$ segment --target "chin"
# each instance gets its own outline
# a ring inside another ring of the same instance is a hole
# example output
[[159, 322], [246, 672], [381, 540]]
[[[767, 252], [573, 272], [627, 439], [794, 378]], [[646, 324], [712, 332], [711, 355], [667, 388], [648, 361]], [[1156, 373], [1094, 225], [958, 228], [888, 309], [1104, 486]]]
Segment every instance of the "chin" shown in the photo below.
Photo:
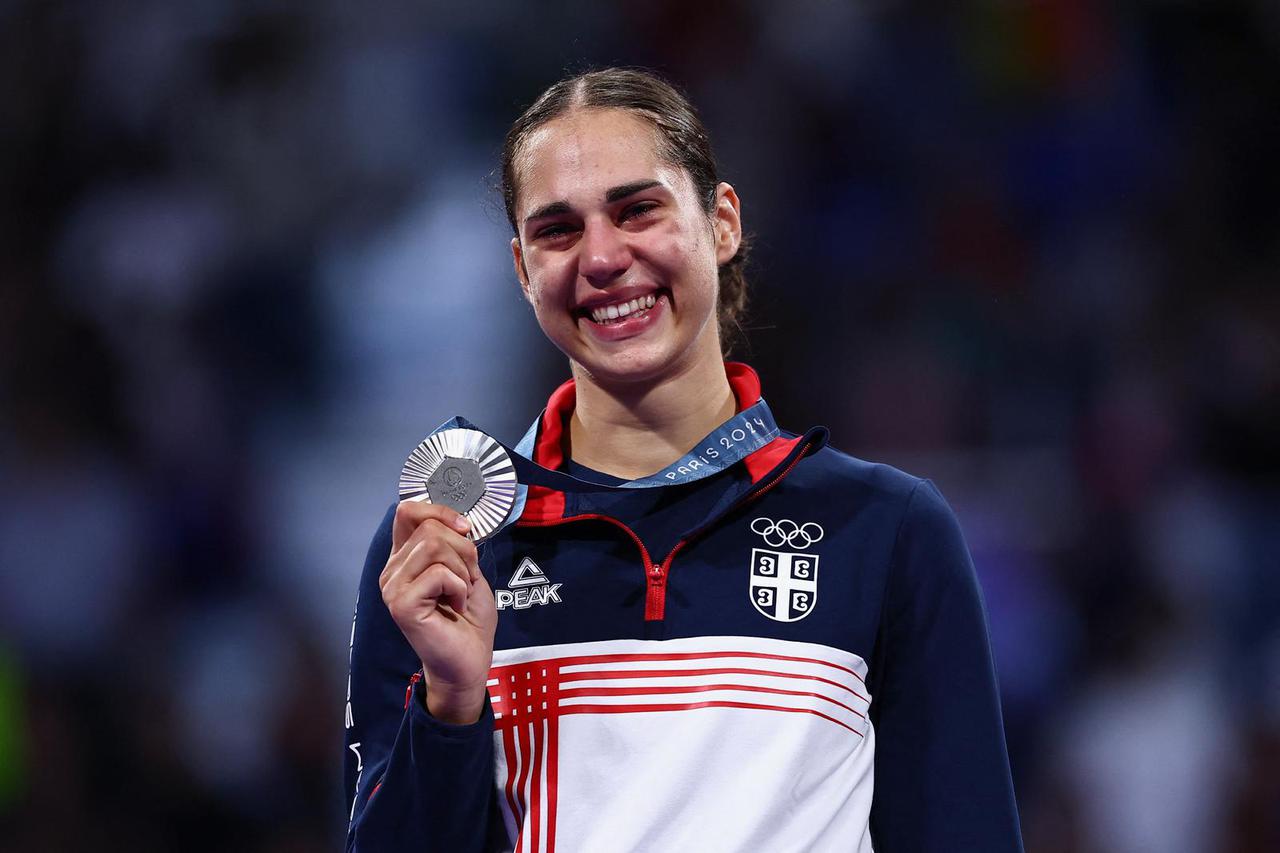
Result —
[[659, 345], [644, 345], [626, 348], [613, 354], [590, 353], [581, 358], [570, 357], [572, 361], [600, 385], [629, 385], [659, 381], [678, 372], [682, 359], [676, 354]]
[[678, 376], [706, 357], [720, 362], [720, 351], [714, 316], [709, 315], [696, 333], [660, 315], [658, 323], [633, 337], [612, 341], [599, 340], [592, 332], [581, 327], [588, 320], [576, 319], [572, 327], [563, 325], [553, 331], [546, 324], [542, 328], [574, 365], [575, 372], [580, 371], [591, 378], [597, 385], [618, 387], [660, 383], [667, 378]]
[[628, 354], [622, 357], [586, 359], [576, 362], [581, 369], [601, 384], [619, 385], [649, 382], [660, 379], [669, 372], [666, 360], [638, 354]]
[[722, 362], [718, 341], [709, 342], [707, 347], [699, 346], [698, 341], [684, 341], [684, 346], [671, 346], [677, 342], [667, 341], [637, 342], [633, 346], [619, 347], [613, 352], [603, 352], [595, 348], [569, 355], [573, 364], [602, 386], [620, 387], [641, 384], [660, 384], [664, 380], [677, 377], [704, 359]]

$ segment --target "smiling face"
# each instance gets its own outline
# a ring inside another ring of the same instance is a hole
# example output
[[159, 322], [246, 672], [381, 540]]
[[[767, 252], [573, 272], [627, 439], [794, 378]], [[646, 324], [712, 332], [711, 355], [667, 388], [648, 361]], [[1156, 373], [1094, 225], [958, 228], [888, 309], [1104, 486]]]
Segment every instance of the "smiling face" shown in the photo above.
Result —
[[721, 356], [716, 316], [718, 268], [736, 253], [741, 235], [737, 196], [728, 184], [719, 184], [714, 212], [709, 216], [697, 196], [689, 174], [659, 158], [654, 126], [628, 111], [615, 109], [576, 109], [534, 130], [522, 145], [517, 162], [518, 190], [515, 208], [518, 236], [511, 241], [517, 275], [545, 334], [580, 369], [602, 386], [655, 382]]

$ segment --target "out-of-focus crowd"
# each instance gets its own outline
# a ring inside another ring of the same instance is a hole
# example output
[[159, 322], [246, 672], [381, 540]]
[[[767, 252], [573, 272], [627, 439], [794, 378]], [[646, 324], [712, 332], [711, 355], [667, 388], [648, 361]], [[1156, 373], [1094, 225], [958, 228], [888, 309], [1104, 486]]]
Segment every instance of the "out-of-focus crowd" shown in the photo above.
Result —
[[733, 3], [383, 4], [130, 0], [96, 3], [0, 2], [0, 847], [11, 851], [335, 850], [346, 826], [339, 772], [350, 611], [368, 537], [394, 496], [399, 463], [422, 435], [456, 412], [513, 441], [567, 370], [518, 297], [492, 174], [505, 127], [545, 84], [592, 64], [641, 64], [669, 75], [700, 105], [754, 236], [754, 309], [740, 357], [758, 367], [779, 422], [797, 429], [825, 422], [839, 448], [935, 479], [959, 512], [985, 588], [1027, 849], [1037, 852], [1253, 853], [1280, 849], [1280, 281], [1280, 8], [1268, 2]]

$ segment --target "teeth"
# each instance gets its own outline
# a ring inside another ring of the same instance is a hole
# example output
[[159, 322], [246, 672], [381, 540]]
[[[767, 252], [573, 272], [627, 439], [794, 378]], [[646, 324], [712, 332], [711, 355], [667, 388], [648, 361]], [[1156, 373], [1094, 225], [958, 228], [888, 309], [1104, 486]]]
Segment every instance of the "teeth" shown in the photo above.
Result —
[[656, 302], [656, 297], [653, 293], [642, 297], [638, 297], [627, 302], [596, 307], [591, 310], [591, 318], [598, 323], [604, 323], [618, 320], [638, 312], [644, 311], [652, 307]]

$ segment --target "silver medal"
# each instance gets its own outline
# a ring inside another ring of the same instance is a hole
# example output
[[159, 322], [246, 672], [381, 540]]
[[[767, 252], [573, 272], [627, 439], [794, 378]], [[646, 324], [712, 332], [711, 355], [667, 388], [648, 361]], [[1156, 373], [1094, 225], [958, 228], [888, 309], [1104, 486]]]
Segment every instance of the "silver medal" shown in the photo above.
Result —
[[399, 484], [399, 494], [402, 499], [421, 500], [449, 506], [467, 517], [471, 524], [471, 536], [477, 543], [489, 537], [503, 526], [515, 504], [517, 480], [512, 461], [500, 443], [484, 433], [473, 429], [453, 428], [439, 431], [423, 440], [404, 463]]

